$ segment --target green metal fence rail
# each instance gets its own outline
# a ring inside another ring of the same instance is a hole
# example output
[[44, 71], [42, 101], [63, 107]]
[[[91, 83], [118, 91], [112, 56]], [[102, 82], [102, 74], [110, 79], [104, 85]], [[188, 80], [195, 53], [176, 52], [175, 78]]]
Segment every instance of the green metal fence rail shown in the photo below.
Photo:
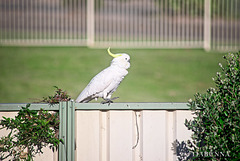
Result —
[[[9, 111], [7, 112], [14, 111], [18, 111], [22, 108], [20, 107], [26, 107], [27, 103], [23, 103], [19, 104], [15, 103], [3, 103], [1, 104], [0, 105], [0, 112], [5, 111]], [[47, 104], [37, 103], [39, 104], [31, 104], [31, 107], [30, 105], [29, 109], [34, 110], [40, 110], [41, 108], [45, 110], [58, 111], [59, 109], [59, 105], [55, 104], [56, 105], [51, 105], [51, 106]]]
[[[33, 103], [30, 107], [31, 110], [38, 110], [42, 109], [50, 111], [58, 111], [59, 113], [60, 120], [59, 137], [64, 140], [64, 144], [60, 144], [58, 154], [58, 161], [74, 161], [75, 159], [76, 142], [75, 141], [75, 111], [82, 110], [97, 110], [101, 111], [114, 110], [129, 110], [133, 111], [152, 110], [167, 110], [171, 111], [176, 110], [189, 110], [188, 104], [184, 103], [113, 103], [109, 105], [108, 104], [92, 103], [75, 103], [73, 100], [68, 102], [61, 102], [55, 105], [43, 104], [39, 104]], [[21, 104], [0, 104], [0, 112], [9, 112], [18, 111], [27, 105], [23, 103]]]
[[109, 105], [107, 104], [91, 103], [87, 103], [79, 104], [81, 103], [76, 103], [75, 106], [76, 110], [188, 110], [189, 108], [186, 103], [114, 103]]

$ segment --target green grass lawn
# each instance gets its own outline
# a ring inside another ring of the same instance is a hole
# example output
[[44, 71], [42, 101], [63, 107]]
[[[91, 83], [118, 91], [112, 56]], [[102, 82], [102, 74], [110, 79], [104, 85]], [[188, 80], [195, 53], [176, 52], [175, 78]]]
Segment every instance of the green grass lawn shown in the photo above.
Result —
[[[104, 68], [108, 67], [112, 59], [107, 53], [106, 49], [91, 49], [83, 47], [0, 47], [0, 103], [20, 103], [33, 102], [33, 99], [37, 98], [41, 99], [46, 96], [55, 94], [53, 86], [57, 86], [65, 90], [75, 99], [93, 77]], [[223, 53], [211, 52], [208, 53], [202, 50], [192, 49], [162, 50], [158, 49], [112, 49], [112, 53], [125, 52], [131, 56], [131, 67], [128, 74], [112, 97], [121, 97], [115, 102], [187, 102], [188, 99], [193, 97], [196, 92], [204, 93], [207, 88], [214, 86], [212, 79], [220, 69], [217, 63], [225, 61], [222, 59]]]

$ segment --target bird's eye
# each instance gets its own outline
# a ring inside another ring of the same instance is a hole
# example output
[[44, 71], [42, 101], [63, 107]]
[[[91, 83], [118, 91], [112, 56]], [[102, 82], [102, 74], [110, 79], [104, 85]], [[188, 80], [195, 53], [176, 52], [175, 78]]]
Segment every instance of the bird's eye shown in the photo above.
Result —
[[124, 59], [127, 60], [127, 58]]

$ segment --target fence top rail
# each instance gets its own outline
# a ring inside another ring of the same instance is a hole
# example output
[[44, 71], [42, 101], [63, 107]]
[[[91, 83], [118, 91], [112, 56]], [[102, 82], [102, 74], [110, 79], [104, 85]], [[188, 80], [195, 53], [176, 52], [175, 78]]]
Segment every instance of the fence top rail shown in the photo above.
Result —
[[[26, 107], [27, 103], [0, 103], [0, 111], [18, 111], [22, 108], [20, 107]], [[29, 108], [29, 109], [34, 110], [38, 110], [42, 109], [52, 111], [59, 110], [59, 106], [58, 104], [52, 105], [40, 103], [32, 103]]]
[[75, 109], [78, 110], [189, 110], [189, 106], [185, 103], [149, 103], [145, 102], [147, 103], [113, 103], [109, 104], [91, 103], [75, 103]]
[[[149, 103], [148, 102], [142, 103], [113, 103], [109, 104], [93, 103], [77, 103], [71, 102], [74, 103], [75, 110], [189, 110], [189, 106], [185, 103]], [[0, 103], [0, 111], [19, 111], [22, 107], [26, 107], [27, 103]], [[55, 111], [59, 110], [59, 104], [52, 105], [40, 103], [32, 103], [29, 108], [29, 109], [34, 110], [38, 110], [42, 109], [51, 111]], [[68, 106], [66, 105], [68, 104], [63, 102], [61, 107], [63, 107], [61, 108]]]

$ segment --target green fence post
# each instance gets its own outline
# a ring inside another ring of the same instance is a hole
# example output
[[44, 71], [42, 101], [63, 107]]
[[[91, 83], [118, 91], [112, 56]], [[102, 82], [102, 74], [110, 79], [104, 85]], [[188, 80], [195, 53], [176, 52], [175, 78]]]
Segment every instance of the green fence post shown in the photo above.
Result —
[[74, 101], [70, 101], [68, 102], [67, 103], [67, 138], [66, 136], [67, 142], [66, 146], [67, 152], [67, 160], [70, 161], [74, 161], [75, 159], [75, 110]]
[[59, 161], [67, 161], [67, 157], [66, 154], [67, 153], [66, 148], [66, 108], [67, 110], [66, 106], [66, 102], [60, 102], [59, 105], [59, 117], [60, 121], [59, 132], [59, 138], [63, 140], [64, 142], [64, 144], [61, 144], [60, 142], [58, 155]]
[[70, 102], [60, 102], [59, 107], [60, 126], [59, 129], [59, 137], [64, 140], [64, 144], [60, 144], [59, 149], [59, 161], [74, 161], [75, 159], [75, 105], [73, 101], [68, 101]]

